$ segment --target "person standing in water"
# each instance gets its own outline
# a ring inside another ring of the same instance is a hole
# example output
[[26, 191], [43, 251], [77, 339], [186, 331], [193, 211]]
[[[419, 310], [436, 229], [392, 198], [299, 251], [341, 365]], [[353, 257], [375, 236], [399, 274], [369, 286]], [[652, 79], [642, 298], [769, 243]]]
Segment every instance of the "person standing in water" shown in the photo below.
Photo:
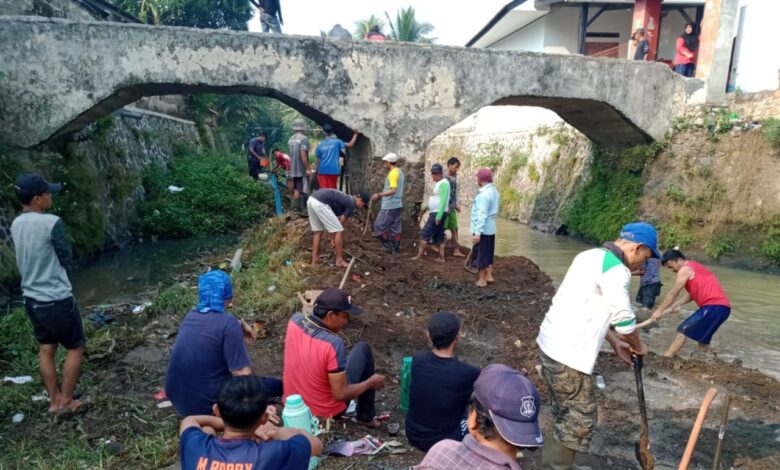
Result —
[[712, 336], [729, 317], [731, 310], [730, 303], [716, 276], [708, 269], [698, 262], [687, 260], [681, 251], [675, 248], [664, 252], [661, 264], [676, 273], [675, 283], [650, 318], [655, 322], [659, 320], [667, 313], [671, 311], [678, 311], [681, 306], [693, 300], [700, 308], [679, 325], [677, 336], [664, 354], [665, 357], [673, 357], [682, 349], [686, 337], [696, 341], [701, 352], [708, 352]]

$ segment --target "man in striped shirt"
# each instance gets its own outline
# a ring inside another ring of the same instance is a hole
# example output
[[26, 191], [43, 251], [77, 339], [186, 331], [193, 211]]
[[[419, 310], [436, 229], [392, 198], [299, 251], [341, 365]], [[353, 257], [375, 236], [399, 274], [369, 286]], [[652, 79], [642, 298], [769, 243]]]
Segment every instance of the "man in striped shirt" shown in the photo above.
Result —
[[630, 364], [632, 355], [645, 355], [646, 349], [640, 342], [629, 294], [631, 271], [639, 269], [647, 259], [660, 257], [657, 248], [657, 232], [649, 223], [638, 222], [625, 225], [616, 241], [582, 252], [575, 257], [553, 299], [550, 307], [541, 325], [537, 343], [539, 347], [543, 379], [550, 391], [551, 411], [554, 422], [554, 434], [547, 437], [542, 458], [542, 468], [546, 470], [577, 469], [589, 468], [573, 466], [576, 453], [587, 451], [596, 422], [597, 412], [592, 372], [604, 339], [610, 343], [620, 358]]

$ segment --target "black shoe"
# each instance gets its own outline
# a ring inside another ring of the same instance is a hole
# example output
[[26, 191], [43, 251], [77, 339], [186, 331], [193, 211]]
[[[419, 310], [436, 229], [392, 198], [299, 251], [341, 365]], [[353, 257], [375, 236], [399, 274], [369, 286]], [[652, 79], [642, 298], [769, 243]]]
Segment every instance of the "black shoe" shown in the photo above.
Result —
[[384, 249], [388, 250], [389, 252], [391, 249], [391, 245], [389, 240], [388, 239], [381, 236], [378, 236], [377, 238], [380, 242]]
[[392, 246], [391, 251], [393, 254], [398, 254], [400, 250], [400, 240], [393, 240], [392, 242]]

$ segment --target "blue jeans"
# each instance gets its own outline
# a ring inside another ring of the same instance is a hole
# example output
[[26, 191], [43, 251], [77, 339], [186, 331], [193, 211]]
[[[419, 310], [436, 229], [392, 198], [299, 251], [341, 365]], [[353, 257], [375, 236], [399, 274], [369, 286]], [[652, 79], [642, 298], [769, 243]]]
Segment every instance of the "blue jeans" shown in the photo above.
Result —
[[695, 64], [691, 63], [689, 64], [675, 64], [673, 70], [675, 72], [689, 78], [694, 76]]
[[281, 26], [277, 16], [272, 16], [261, 12], [260, 18], [262, 27], [262, 32], [266, 33], [271, 32], [281, 34]]

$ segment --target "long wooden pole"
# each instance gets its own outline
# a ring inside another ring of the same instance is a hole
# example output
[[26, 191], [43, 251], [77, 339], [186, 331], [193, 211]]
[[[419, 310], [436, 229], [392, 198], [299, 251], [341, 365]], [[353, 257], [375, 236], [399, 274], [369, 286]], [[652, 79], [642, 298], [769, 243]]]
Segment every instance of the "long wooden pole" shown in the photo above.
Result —
[[714, 388], [710, 388], [706, 393], [693, 427], [688, 441], [681, 461], [678, 467], [678, 470], [687, 470], [689, 464], [696, 446], [698, 438], [700, 432], [712, 401], [716, 398], [718, 391]]
[[352, 258], [347, 268], [339, 285], [339, 289], [343, 289], [344, 286], [347, 280], [348, 276], [355, 261], [355, 257], [352, 257]]
[[721, 417], [721, 421], [719, 431], [717, 444], [713, 461], [713, 470], [719, 470], [720, 457], [723, 440], [724, 440], [726, 425], [728, 418], [729, 411], [732, 398], [732, 394], [727, 394]]

